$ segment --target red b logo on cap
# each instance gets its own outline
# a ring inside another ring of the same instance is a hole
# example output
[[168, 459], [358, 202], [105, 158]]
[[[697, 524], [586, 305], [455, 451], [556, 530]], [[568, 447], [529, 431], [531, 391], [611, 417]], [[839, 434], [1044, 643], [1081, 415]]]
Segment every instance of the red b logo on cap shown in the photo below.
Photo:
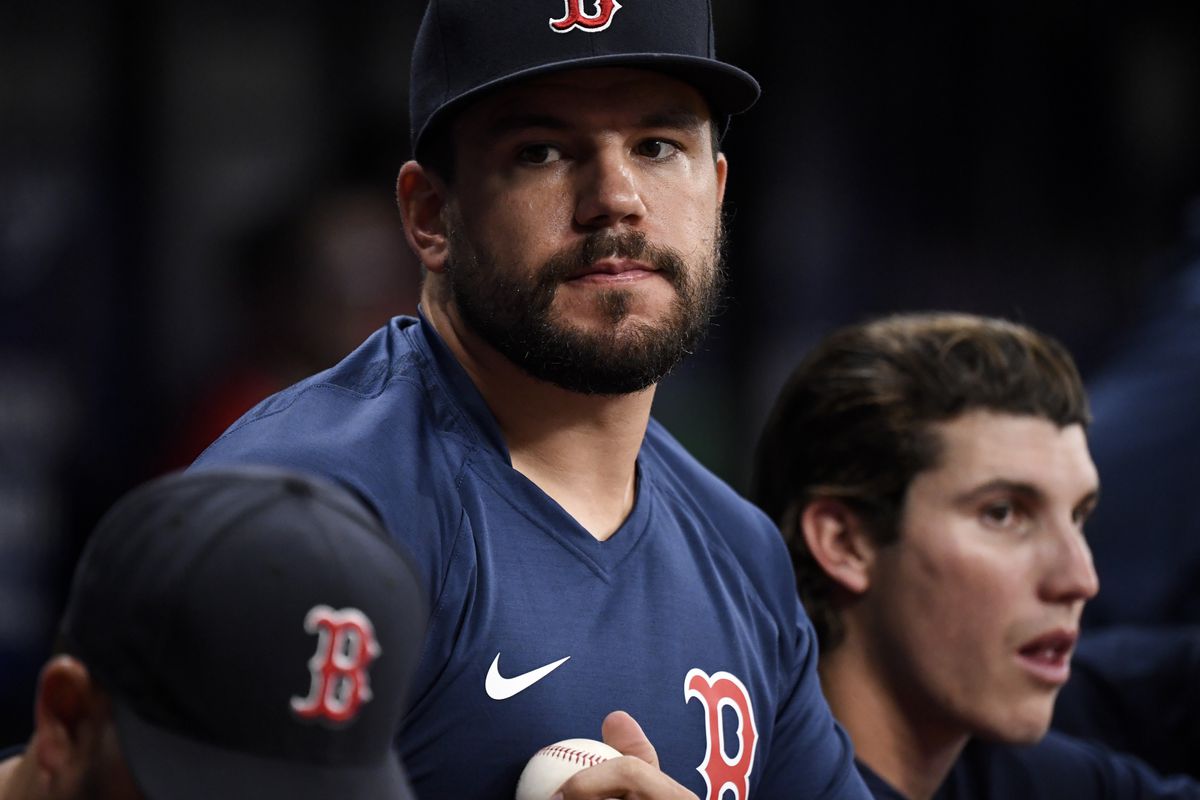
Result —
[[298, 716], [305, 719], [322, 717], [333, 723], [344, 723], [356, 715], [361, 705], [372, 698], [366, 666], [381, 653], [371, 622], [361, 611], [351, 608], [336, 611], [328, 606], [318, 605], [310, 610], [304, 619], [304, 630], [318, 635], [317, 649], [308, 664], [311, 675], [311, 686], [307, 698], [291, 697], [291, 707]]
[[602, 31], [608, 27], [616, 11], [623, 6], [616, 0], [594, 0], [595, 14], [587, 14], [583, 8], [585, 0], [565, 0], [565, 12], [562, 18], [549, 20], [549, 24], [552, 30], [559, 33], [565, 33], [575, 29], [590, 33]]

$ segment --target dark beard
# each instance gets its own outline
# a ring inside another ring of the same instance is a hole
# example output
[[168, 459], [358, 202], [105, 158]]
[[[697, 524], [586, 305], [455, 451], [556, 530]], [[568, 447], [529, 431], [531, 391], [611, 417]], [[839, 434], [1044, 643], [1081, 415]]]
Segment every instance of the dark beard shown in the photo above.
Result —
[[[665, 377], [684, 357], [695, 350], [719, 304], [725, 279], [723, 226], [718, 221], [709, 267], [705, 264], [688, 265], [676, 250], [650, 244], [643, 232], [596, 231], [578, 245], [554, 254], [532, 278], [510, 277], [521, 273], [514, 265], [498, 265], [475, 250], [463, 231], [461, 222], [452, 212], [447, 220], [450, 254], [446, 272], [454, 300], [463, 319], [481, 338], [530, 375], [570, 391], [590, 395], [621, 395], [643, 390]], [[597, 298], [602, 316], [612, 326], [601, 332], [583, 332], [553, 318], [552, 304], [559, 285], [600, 258], [614, 256], [650, 262], [674, 287], [676, 296], [665, 318], [655, 323], [629, 322], [630, 290], [616, 288], [600, 292]]]

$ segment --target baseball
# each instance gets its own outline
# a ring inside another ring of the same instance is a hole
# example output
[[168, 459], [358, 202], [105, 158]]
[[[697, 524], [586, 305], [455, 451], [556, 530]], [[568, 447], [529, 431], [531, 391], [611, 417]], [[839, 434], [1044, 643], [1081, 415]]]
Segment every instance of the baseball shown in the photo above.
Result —
[[516, 789], [515, 800], [549, 800], [555, 791], [576, 772], [622, 754], [614, 748], [600, 741], [583, 738], [572, 738], [542, 748], [529, 760], [520, 777]]

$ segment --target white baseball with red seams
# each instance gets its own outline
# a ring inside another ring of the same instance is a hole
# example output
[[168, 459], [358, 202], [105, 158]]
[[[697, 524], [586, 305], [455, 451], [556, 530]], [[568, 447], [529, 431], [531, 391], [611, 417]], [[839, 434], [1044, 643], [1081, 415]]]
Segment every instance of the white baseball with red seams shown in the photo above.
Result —
[[622, 754], [614, 748], [600, 741], [583, 738], [572, 738], [544, 747], [535, 753], [524, 768], [517, 785], [515, 800], [549, 800], [557, 789], [576, 772]]

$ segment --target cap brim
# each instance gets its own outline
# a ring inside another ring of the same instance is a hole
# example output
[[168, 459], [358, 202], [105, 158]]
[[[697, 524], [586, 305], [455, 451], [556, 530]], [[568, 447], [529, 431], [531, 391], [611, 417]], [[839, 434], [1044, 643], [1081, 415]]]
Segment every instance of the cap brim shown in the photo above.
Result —
[[390, 752], [381, 764], [330, 766], [254, 755], [230, 750], [188, 738], [147, 722], [118, 702], [115, 706], [115, 718], [123, 755], [139, 787], [149, 800], [332, 800], [375, 800], [379, 798], [415, 800], [406, 776], [394, 752]]
[[646, 69], [670, 75], [692, 85], [705, 96], [712, 107], [714, 117], [723, 118], [748, 110], [757, 100], [761, 92], [758, 82], [748, 73], [730, 64], [702, 57], [667, 53], [619, 53], [547, 63], [509, 74], [475, 87], [446, 101], [430, 116], [414, 139], [414, 149], [419, 152], [425, 136], [466, 104], [491, 91], [513, 83], [553, 72], [600, 67], [626, 67]]

